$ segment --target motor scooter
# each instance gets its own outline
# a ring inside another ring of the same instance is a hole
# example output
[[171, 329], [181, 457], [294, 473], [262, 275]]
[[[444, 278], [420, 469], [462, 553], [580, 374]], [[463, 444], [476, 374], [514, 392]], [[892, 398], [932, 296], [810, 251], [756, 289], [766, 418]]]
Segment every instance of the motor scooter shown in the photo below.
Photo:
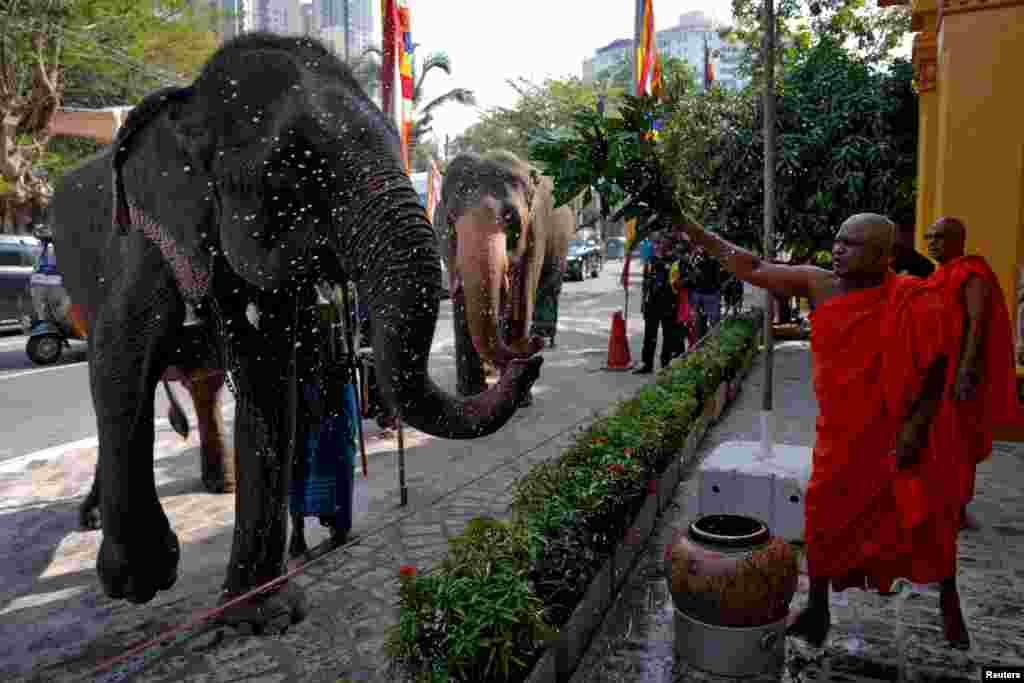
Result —
[[70, 349], [70, 340], [84, 340], [86, 336], [85, 322], [70, 300], [64, 286], [63, 277], [57, 267], [52, 235], [47, 227], [36, 227], [35, 236], [42, 242], [42, 250], [28, 286], [32, 309], [25, 331], [28, 336], [26, 351], [29, 358], [38, 365], [50, 365], [59, 361], [64, 349]]

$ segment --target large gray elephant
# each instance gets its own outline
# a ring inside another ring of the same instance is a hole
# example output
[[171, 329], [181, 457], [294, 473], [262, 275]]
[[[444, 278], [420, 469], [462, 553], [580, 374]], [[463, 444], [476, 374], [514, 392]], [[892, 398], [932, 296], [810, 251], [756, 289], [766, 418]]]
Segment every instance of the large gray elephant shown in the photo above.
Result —
[[[113, 152], [109, 146], [65, 174], [51, 202], [50, 220], [60, 264], [70, 261], [65, 277], [66, 285], [75, 297], [74, 303], [83, 316], [87, 327], [92, 326], [105, 294], [100, 278], [103, 274], [122, 271], [124, 254], [119, 247], [120, 239], [111, 221], [113, 202], [111, 166]], [[207, 340], [208, 330], [195, 326], [178, 331], [180, 341], [163, 379], [181, 382], [191, 396], [196, 413], [200, 442], [200, 472], [205, 489], [213, 493], [229, 493], [235, 490], [234, 454], [224, 443], [219, 397], [224, 383], [224, 373]], [[99, 528], [101, 522], [99, 511], [101, 483], [98, 475], [79, 510], [80, 523], [85, 528]], [[171, 423], [183, 436], [187, 435], [187, 420], [168, 387], [168, 396], [171, 400]]]
[[[553, 181], [509, 151], [496, 150], [481, 156], [470, 153], [460, 154], [449, 164], [433, 219], [450, 277], [459, 393], [467, 397], [486, 389], [482, 359], [503, 370], [511, 359], [542, 349], [544, 336], [553, 342], [569, 241], [576, 230], [572, 210], [567, 206], [554, 208]], [[530, 403], [529, 394], [524, 400], [524, 406]]]
[[[402, 164], [396, 128], [366, 96], [347, 68], [317, 40], [250, 32], [227, 42], [211, 57], [192, 86], [155, 92], [134, 108], [114, 142], [113, 175], [116, 240], [106, 248], [121, 251], [119, 271], [104, 265], [90, 342], [90, 378], [99, 436], [99, 467], [104, 535], [96, 565], [106, 595], [143, 604], [174, 584], [181, 550], [157, 497], [153, 473], [153, 392], [177, 347], [188, 301], [217, 328], [215, 339], [236, 394], [235, 447], [237, 458], [236, 521], [223, 595], [227, 601], [282, 576], [287, 525], [287, 495], [297, 428], [298, 311], [314, 300], [313, 282], [354, 280], [371, 313], [373, 346], [381, 394], [409, 425], [440, 438], [471, 439], [496, 432], [513, 416], [517, 404], [539, 375], [541, 356], [519, 360], [491, 391], [463, 400], [445, 393], [428, 376], [428, 359], [438, 313], [439, 256], [432, 229]], [[221, 619], [258, 628], [302, 618], [303, 595], [295, 585], [281, 584], [225, 611]], [[70, 253], [63, 262], [72, 282], [83, 282]]]

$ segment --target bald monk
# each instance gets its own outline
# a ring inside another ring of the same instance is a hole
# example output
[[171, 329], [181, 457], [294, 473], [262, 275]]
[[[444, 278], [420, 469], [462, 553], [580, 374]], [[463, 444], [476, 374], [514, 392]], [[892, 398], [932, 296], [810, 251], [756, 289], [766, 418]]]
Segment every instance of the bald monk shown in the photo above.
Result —
[[947, 430], [942, 439], [944, 453], [952, 459], [951, 466], [957, 474], [958, 494], [962, 503], [961, 528], [977, 529], [977, 521], [967, 512], [966, 505], [973, 498], [977, 463], [991, 455], [994, 426], [1016, 422], [1018, 411], [1014, 351], [1010, 319], [1002, 289], [997, 278], [983, 257], [965, 256], [966, 228], [960, 220], [946, 216], [927, 229], [925, 237], [929, 254], [941, 267], [928, 279], [942, 294], [957, 343], [955, 362], [949, 369], [947, 384], [954, 387], [943, 402], [938, 419]]
[[930, 434], [941, 400], [951, 344], [942, 310], [942, 297], [921, 278], [897, 275], [889, 269], [895, 225], [878, 214], [857, 214], [842, 224], [833, 244], [833, 271], [810, 266], [775, 265], [710, 233], [688, 218], [676, 228], [716, 257], [738, 278], [781, 296], [808, 298], [814, 305], [811, 341], [815, 393], [819, 403], [812, 473], [805, 499], [807, 556], [810, 585], [809, 603], [787, 631], [821, 647], [830, 628], [829, 591], [857, 587], [889, 592], [895, 579], [902, 577], [918, 583], [939, 582], [945, 636], [953, 648], [966, 649], [970, 644], [955, 581], [959, 514], [959, 502], [940, 495], [934, 481], [949, 477], [932, 451]]

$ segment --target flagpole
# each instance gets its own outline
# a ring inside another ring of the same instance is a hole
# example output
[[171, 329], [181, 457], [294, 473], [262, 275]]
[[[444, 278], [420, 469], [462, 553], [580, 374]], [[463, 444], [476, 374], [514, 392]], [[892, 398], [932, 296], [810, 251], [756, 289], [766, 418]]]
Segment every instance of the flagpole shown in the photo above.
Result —
[[392, 117], [394, 109], [394, 93], [396, 58], [396, 47], [395, 32], [397, 28], [394, 23], [393, 6], [394, 0], [381, 0], [382, 12], [382, 40], [383, 56], [381, 74], [382, 111], [386, 116]]
[[[764, 154], [764, 242], [765, 260], [769, 262], [774, 258], [774, 220], [776, 207], [775, 194], [776, 122], [775, 71], [775, 15], [774, 0], [764, 0], [763, 18], [764, 22], [763, 55], [765, 69], [764, 76], [763, 122]], [[765, 377], [763, 391], [762, 420], [762, 458], [771, 458], [774, 438], [773, 407], [773, 308], [774, 298], [767, 288], [764, 292], [765, 299], [764, 342]]]

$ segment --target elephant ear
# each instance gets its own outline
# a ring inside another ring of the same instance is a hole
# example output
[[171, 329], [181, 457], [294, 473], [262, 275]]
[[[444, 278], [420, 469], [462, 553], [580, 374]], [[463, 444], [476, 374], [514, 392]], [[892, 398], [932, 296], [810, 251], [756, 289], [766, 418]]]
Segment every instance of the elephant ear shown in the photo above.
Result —
[[133, 109], [117, 132], [113, 145], [114, 153], [111, 158], [113, 178], [113, 226], [122, 234], [127, 234], [131, 221], [129, 207], [123, 183], [122, 167], [131, 149], [131, 142], [134, 135], [157, 116], [170, 101], [179, 101], [192, 95], [193, 90], [191, 86], [183, 88], [166, 88], [154, 92]]

